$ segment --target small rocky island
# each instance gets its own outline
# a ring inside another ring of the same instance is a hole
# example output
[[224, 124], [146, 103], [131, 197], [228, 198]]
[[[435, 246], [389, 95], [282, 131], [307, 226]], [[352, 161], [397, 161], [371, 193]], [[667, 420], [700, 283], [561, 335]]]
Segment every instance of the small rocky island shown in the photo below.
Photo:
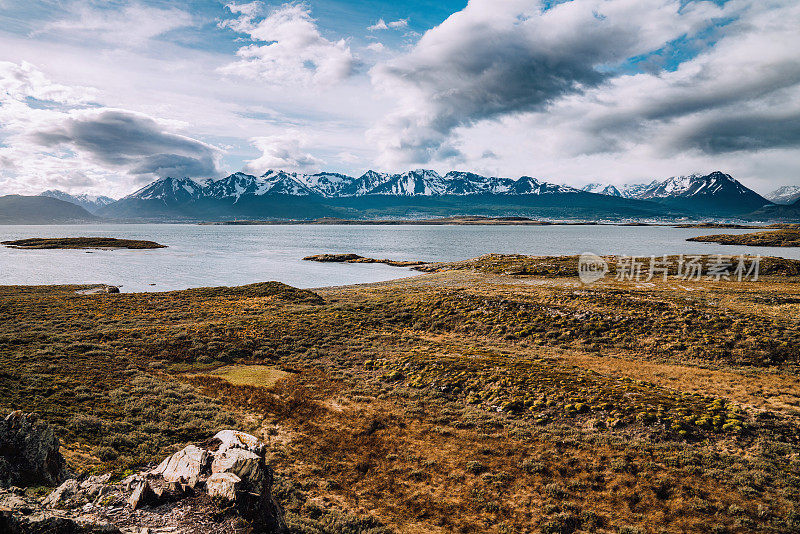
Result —
[[400, 261], [385, 259], [378, 259], [365, 257], [352, 253], [344, 253], [340, 254], [320, 254], [304, 257], [303, 260], [327, 263], [380, 263], [398, 267], [415, 267], [428, 264], [427, 262], [419, 261]]
[[783, 229], [734, 235], [730, 234], [724, 234], [701, 236], [687, 239], [687, 241], [715, 243], [725, 245], [761, 246], [768, 247], [796, 247], [800, 246], [800, 228]]
[[99, 237], [76, 237], [74, 238], [32, 238], [8, 241], [3, 241], [2, 244], [10, 248], [29, 249], [103, 249], [107, 250], [122, 249], [151, 249], [166, 248], [166, 246], [152, 241], [142, 240], [135, 240]]

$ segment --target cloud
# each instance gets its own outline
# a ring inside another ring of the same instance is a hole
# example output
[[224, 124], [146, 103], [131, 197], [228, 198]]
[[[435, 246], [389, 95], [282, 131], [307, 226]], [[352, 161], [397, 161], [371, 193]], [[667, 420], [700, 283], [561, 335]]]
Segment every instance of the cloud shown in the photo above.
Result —
[[367, 30], [372, 32], [373, 31], [387, 30], [388, 29], [388, 25], [386, 23], [383, 19], [378, 19], [380, 20], [376, 23], [367, 27]]
[[0, 102], [11, 100], [23, 100], [27, 98], [33, 98], [37, 100], [73, 105], [87, 103], [95, 99], [98, 93], [94, 88], [80, 87], [71, 87], [51, 82], [47, 77], [32, 64], [24, 61], [19, 64], [10, 62], [0, 61]]
[[271, 85], [318, 85], [338, 83], [350, 77], [354, 71], [355, 61], [346, 40], [331, 41], [322, 36], [306, 4], [286, 4], [274, 9], [264, 18], [259, 21], [260, 5], [254, 3], [243, 5], [229, 4], [228, 8], [239, 18], [223, 21], [220, 25], [239, 33], [248, 35], [253, 41], [267, 44], [253, 44], [242, 47], [236, 53], [240, 60], [220, 68], [222, 73], [261, 81]]
[[678, 0], [576, 0], [544, 9], [542, 2], [515, 0], [500, 3], [490, 0], [471, 0], [465, 9], [452, 15], [440, 25], [428, 31], [408, 54], [376, 66], [371, 71], [373, 85], [398, 101], [397, 109], [371, 131], [370, 135], [378, 144], [383, 164], [421, 163], [452, 156], [458, 151], [452, 139], [455, 128], [471, 126], [479, 121], [528, 112], [544, 111], [553, 103], [566, 96], [581, 94], [612, 79], [611, 67], [633, 57], [657, 50], [672, 40], [703, 28], [707, 17], [718, 14], [719, 8], [707, 2], [682, 6]]
[[368, 45], [366, 48], [374, 52], [382, 52], [385, 48], [383, 44], [379, 42], [375, 42]]
[[181, 125], [173, 121], [169, 122], [128, 110], [99, 107], [94, 101], [97, 91], [92, 88], [67, 86], [52, 82], [44, 73], [31, 64], [2, 62], [0, 66], [0, 129], [0, 166], [3, 170], [3, 182], [18, 191], [37, 192], [47, 187], [112, 190], [127, 189], [125, 181], [142, 182], [164, 175], [189, 176], [219, 176], [220, 149], [179, 133]]
[[408, 27], [408, 19], [401, 19], [387, 23], [381, 18], [378, 22], [374, 24], [367, 27], [367, 30], [371, 32], [392, 29], [397, 29], [404, 28]]
[[261, 151], [261, 157], [246, 162], [245, 171], [253, 174], [262, 174], [269, 169], [298, 171], [316, 171], [324, 162], [303, 149], [310, 143], [306, 135], [296, 131], [290, 131], [283, 134], [263, 137], [255, 137], [250, 140], [251, 144]]
[[568, 143], [586, 153], [604, 150], [623, 150], [632, 143], [646, 143], [668, 157], [678, 151], [691, 149], [711, 154], [745, 150], [755, 151], [773, 148], [800, 147], [796, 126], [800, 105], [800, 58], [796, 52], [800, 47], [800, 35], [796, 30], [800, 15], [800, 4], [788, 1], [766, 4], [734, 1], [726, 4], [727, 16], [734, 18], [714, 45], [671, 72], [622, 76], [587, 94], [586, 98], [567, 101], [551, 110], [554, 116], [569, 122], [593, 142]]
[[64, 147], [88, 156], [99, 164], [123, 170], [133, 175], [195, 177], [218, 175], [219, 150], [214, 147], [192, 138], [174, 133], [154, 119], [146, 115], [129, 111], [105, 108], [71, 112], [55, 124], [28, 133], [28, 137], [34, 144], [51, 149]]
[[39, 30], [33, 33], [34, 37], [41, 34], [56, 35], [85, 42], [89, 37], [117, 47], [123, 45], [137, 47], [145, 45], [153, 39], [176, 29], [193, 25], [194, 17], [185, 11], [175, 8], [164, 9], [135, 3], [116, 9], [105, 7], [97, 7], [80, 3], [71, 4], [72, 18], [60, 20], [46, 24]]

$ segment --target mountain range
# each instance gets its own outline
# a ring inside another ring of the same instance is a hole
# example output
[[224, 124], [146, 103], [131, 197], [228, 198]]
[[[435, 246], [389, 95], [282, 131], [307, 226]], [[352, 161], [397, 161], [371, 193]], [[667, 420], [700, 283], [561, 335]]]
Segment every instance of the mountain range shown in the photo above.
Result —
[[81, 207], [91, 213], [94, 213], [103, 207], [116, 201], [115, 199], [105, 196], [99, 196], [84, 194], [74, 195], [58, 190], [48, 190], [39, 194], [39, 196], [53, 198], [72, 203]]
[[624, 186], [593, 183], [580, 189], [546, 182], [527, 176], [518, 178], [488, 177], [469, 172], [453, 171], [443, 175], [431, 170], [420, 169], [396, 174], [368, 171], [359, 177], [327, 172], [308, 174], [271, 170], [259, 176], [238, 172], [219, 179], [161, 178], [119, 200], [85, 195], [71, 195], [58, 191], [45, 191], [41, 196], [62, 199], [85, 208], [90, 213], [106, 219], [161, 222], [178, 221], [260, 220], [309, 219], [328, 217], [360, 219], [415, 218], [460, 215], [515, 216], [592, 219], [689, 217], [693, 218], [748, 217], [753, 213], [759, 217], [800, 218], [800, 207], [786, 206], [782, 209], [743, 185], [728, 174], [717, 171], [705, 175], [695, 174]]
[[788, 205], [796, 203], [800, 198], [800, 186], [791, 185], [789, 186], [782, 186], [764, 197], [776, 204]]
[[118, 201], [99, 208], [96, 213], [109, 218], [128, 218], [217, 220], [227, 218], [300, 219], [323, 217], [374, 218], [464, 215], [562, 217], [598, 217], [735, 216], [747, 214], [771, 203], [727, 174], [717, 171], [707, 175], [690, 175], [621, 188], [594, 184], [581, 189], [544, 182], [528, 176], [518, 178], [488, 177], [468, 172], [452, 171], [442, 176], [435, 171], [420, 169], [397, 174], [369, 171], [357, 178], [337, 173], [308, 174], [271, 170], [260, 176], [236, 173], [222, 179], [194, 180], [186, 178], [162, 178]]

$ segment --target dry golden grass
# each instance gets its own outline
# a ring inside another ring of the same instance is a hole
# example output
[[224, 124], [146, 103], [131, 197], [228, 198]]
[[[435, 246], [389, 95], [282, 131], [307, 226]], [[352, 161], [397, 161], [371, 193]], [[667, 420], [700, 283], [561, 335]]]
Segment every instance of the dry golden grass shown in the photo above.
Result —
[[207, 374], [207, 376], [220, 378], [233, 385], [238, 386], [254, 386], [268, 388], [275, 386], [279, 380], [284, 379], [292, 374], [271, 366], [255, 365], [234, 365], [220, 367]]
[[194, 290], [163, 294], [78, 296], [74, 287], [0, 288], [0, 408], [39, 411], [45, 419], [60, 425], [72, 468], [124, 472], [160, 457], [176, 444], [203, 439], [219, 427], [233, 426], [260, 434], [279, 473], [276, 493], [287, 510], [294, 533], [384, 532], [382, 524], [402, 533], [653, 532], [787, 532], [800, 528], [796, 503], [800, 501], [800, 415], [792, 409], [800, 394], [796, 377], [800, 363], [799, 284], [790, 264], [776, 264], [783, 272], [757, 283], [657, 282], [643, 285], [608, 281], [587, 288], [565, 273], [573, 259], [494, 258], [464, 263], [466, 267], [388, 283], [303, 291], [276, 284]]

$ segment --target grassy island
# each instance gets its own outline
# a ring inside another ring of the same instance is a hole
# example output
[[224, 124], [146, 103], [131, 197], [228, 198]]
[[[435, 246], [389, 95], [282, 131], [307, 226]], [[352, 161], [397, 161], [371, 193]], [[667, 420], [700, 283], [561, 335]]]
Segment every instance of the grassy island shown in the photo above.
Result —
[[142, 240], [135, 240], [99, 237], [78, 237], [74, 238], [33, 238], [9, 241], [4, 241], [1, 243], [7, 247], [25, 249], [149, 249], [166, 248], [166, 246], [152, 241]]
[[703, 242], [708, 242], [726, 245], [762, 246], [767, 247], [796, 247], [800, 246], [800, 229], [796, 228], [792, 228], [749, 233], [737, 235], [724, 234], [701, 236], [687, 239], [688, 241]]

